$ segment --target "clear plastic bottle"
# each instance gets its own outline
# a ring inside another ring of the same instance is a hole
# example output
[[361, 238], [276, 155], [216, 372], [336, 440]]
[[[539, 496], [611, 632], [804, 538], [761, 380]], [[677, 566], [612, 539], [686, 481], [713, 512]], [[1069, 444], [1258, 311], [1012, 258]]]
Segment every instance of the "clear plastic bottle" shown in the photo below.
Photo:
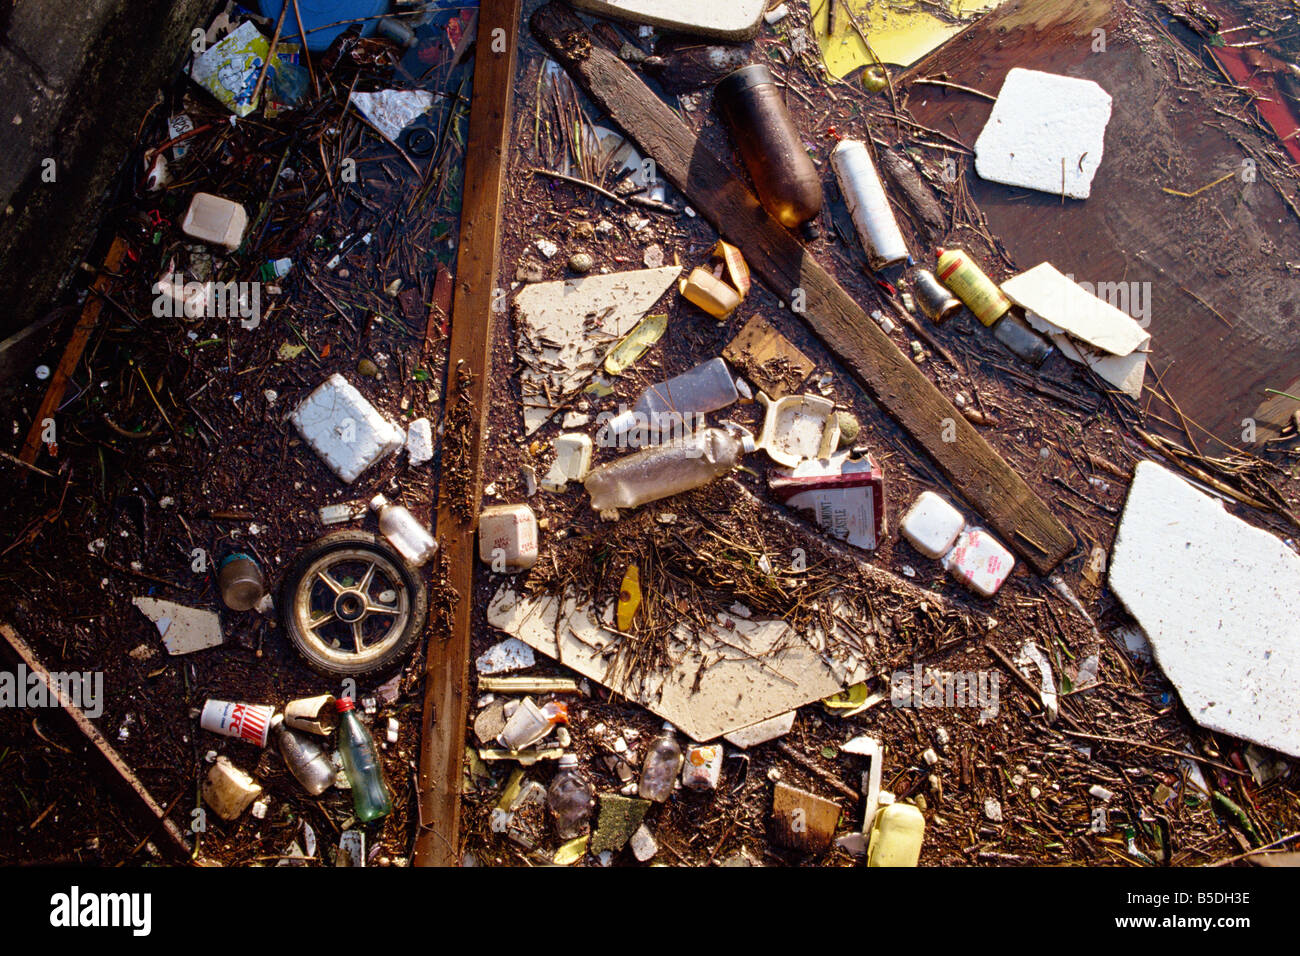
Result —
[[373, 738], [354, 710], [352, 698], [342, 697], [335, 702], [340, 716], [338, 731], [338, 749], [352, 792], [355, 815], [360, 822], [369, 822], [391, 813], [392, 805]]
[[594, 801], [593, 789], [577, 768], [578, 760], [574, 754], [566, 754], [560, 757], [558, 764], [559, 769], [548, 788], [546, 802], [552, 814], [557, 835], [564, 840], [571, 840], [583, 835], [589, 830], [589, 817]]
[[643, 449], [592, 470], [583, 482], [591, 497], [592, 508], [601, 512], [638, 506], [700, 487], [734, 469], [743, 455], [754, 450], [755, 444], [752, 434], [736, 424], [723, 428], [706, 428], [684, 439]]
[[380, 531], [408, 562], [417, 567], [428, 561], [437, 550], [437, 543], [431, 534], [404, 506], [392, 504], [381, 494], [371, 498], [370, 507], [378, 513]]
[[663, 726], [664, 733], [651, 741], [642, 767], [638, 790], [641, 798], [663, 803], [670, 797], [683, 759], [682, 750], [676, 738], [675, 729], [671, 723], [665, 722]]
[[666, 381], [652, 386], [641, 394], [632, 408], [614, 417], [609, 424], [610, 433], [616, 436], [624, 434], [637, 425], [654, 425], [657, 417], [673, 412], [684, 420], [689, 416], [711, 412], [735, 403], [739, 397], [739, 392], [724, 360], [718, 356]]

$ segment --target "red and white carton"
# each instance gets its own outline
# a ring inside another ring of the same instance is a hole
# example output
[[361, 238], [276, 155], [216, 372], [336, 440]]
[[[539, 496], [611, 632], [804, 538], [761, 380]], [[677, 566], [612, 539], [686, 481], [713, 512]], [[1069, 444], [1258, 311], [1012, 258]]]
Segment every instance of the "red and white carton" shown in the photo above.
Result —
[[708, 790], [715, 789], [719, 782], [723, 763], [724, 751], [721, 743], [700, 745], [690, 745], [685, 752], [681, 775], [683, 787], [698, 790]]
[[986, 598], [993, 596], [1009, 575], [1014, 565], [1014, 556], [986, 530], [969, 527], [959, 535], [953, 549], [943, 558], [943, 565], [954, 578]]
[[870, 455], [856, 455], [846, 450], [826, 459], [804, 461], [790, 472], [770, 479], [769, 485], [774, 494], [790, 508], [811, 512], [817, 524], [833, 537], [864, 550], [874, 550], [886, 533], [883, 471]]
[[210, 699], [205, 702], [200, 719], [201, 728], [220, 734], [244, 740], [260, 747], [266, 747], [274, 708], [270, 706], [231, 702]]

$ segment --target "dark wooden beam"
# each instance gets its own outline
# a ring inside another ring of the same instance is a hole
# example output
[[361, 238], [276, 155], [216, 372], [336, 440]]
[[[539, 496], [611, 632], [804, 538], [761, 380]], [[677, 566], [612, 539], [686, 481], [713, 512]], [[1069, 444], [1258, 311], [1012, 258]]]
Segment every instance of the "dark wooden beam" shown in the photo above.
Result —
[[192, 851], [179, 826], [169, 818], [162, 806], [155, 801], [145, 786], [79, 707], [64, 695], [58, 683], [54, 681], [31, 647], [8, 624], [0, 624], [0, 634], [13, 656], [24, 665], [29, 673], [37, 675], [46, 688], [49, 700], [56, 700], [64, 713], [91, 746], [101, 761], [113, 773], [110, 782], [115, 782], [121, 792], [131, 798], [140, 818], [151, 826], [151, 831], [159, 834], [165, 847], [180, 861], [188, 860]]
[[62, 402], [71, 376], [79, 363], [97, 323], [103, 307], [103, 298], [98, 293], [106, 290], [113, 280], [113, 274], [120, 269], [127, 250], [127, 243], [120, 237], [115, 237], [106, 256], [101, 274], [94, 282], [81, 314], [50, 381], [19, 455], [22, 462], [33, 466], [39, 456], [46, 420], [52, 418]]
[[432, 600], [454, 603], [452, 607], [432, 607], [426, 662], [419, 786], [419, 821], [414, 858], [415, 865], [449, 866], [459, 864], [460, 801], [468, 701], [468, 671], [475, 563], [474, 535], [481, 496], [495, 290], [499, 272], [498, 228], [512, 108], [521, 0], [482, 0], [479, 12], [472, 97], [466, 153], [459, 250], [451, 318], [437, 530], [440, 552], [436, 564], [445, 574], [445, 582], [435, 582]]
[[769, 216], [749, 187], [699, 141], [690, 128], [613, 53], [595, 45], [589, 31], [568, 7], [553, 1], [538, 9], [531, 18], [532, 32], [590, 96], [656, 164], [657, 170], [689, 199], [703, 217], [742, 250], [751, 268], [784, 302], [802, 302], [801, 318], [880, 404], [914, 438], [986, 522], [1040, 574], [1049, 573], [1075, 546], [1074, 537], [1012, 469], [791, 233]]

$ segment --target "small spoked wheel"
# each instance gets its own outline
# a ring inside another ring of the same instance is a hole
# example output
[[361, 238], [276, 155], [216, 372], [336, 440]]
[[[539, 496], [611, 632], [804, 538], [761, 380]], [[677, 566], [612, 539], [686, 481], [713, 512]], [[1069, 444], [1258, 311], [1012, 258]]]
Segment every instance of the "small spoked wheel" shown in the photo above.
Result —
[[340, 531], [317, 540], [301, 554], [285, 578], [281, 593], [282, 619], [290, 640], [315, 671], [331, 675], [358, 675], [384, 670], [404, 658], [421, 632], [427, 616], [427, 592], [413, 570], [379, 536], [357, 531]]

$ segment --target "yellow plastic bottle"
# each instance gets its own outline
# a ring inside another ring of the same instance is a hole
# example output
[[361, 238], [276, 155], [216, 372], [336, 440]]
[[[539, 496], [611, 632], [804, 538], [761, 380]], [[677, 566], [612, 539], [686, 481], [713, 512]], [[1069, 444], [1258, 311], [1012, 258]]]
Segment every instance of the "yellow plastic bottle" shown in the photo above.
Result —
[[996, 284], [962, 250], [946, 250], [940, 247], [935, 250], [938, 257], [936, 272], [939, 279], [962, 300], [984, 326], [992, 326], [1010, 309], [1011, 303]]
[[922, 845], [925, 823], [923, 814], [916, 806], [904, 803], [893, 803], [881, 808], [876, 814], [870, 838], [867, 867], [917, 867]]

